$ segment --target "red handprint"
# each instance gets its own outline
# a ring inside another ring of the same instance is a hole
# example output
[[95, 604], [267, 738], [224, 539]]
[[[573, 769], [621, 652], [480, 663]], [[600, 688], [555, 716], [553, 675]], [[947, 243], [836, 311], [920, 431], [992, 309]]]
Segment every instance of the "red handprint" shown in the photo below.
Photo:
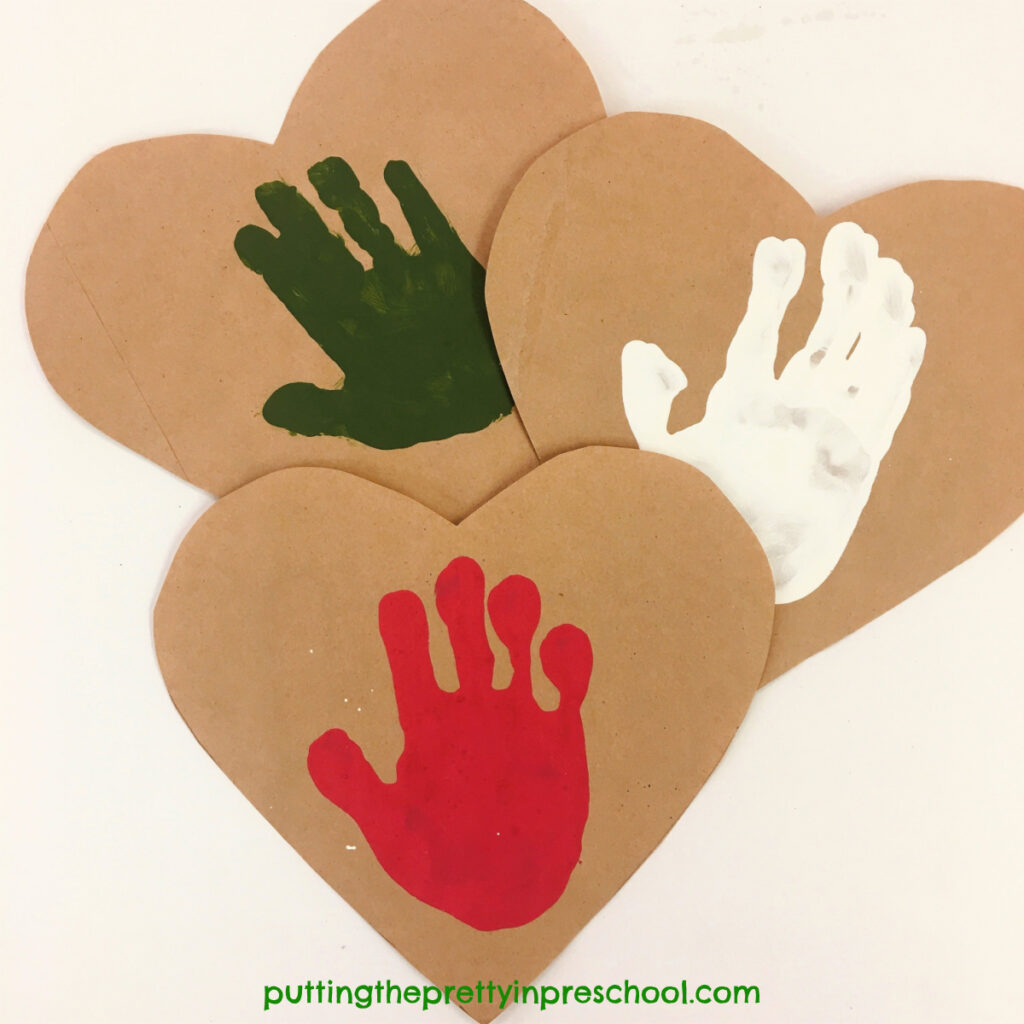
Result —
[[440, 573], [435, 588], [437, 610], [448, 629], [460, 688], [452, 693], [438, 688], [430, 660], [426, 611], [420, 598], [410, 591], [389, 592], [379, 603], [379, 629], [390, 664], [405, 745], [393, 784], [384, 784], [354, 742], [339, 728], [324, 733], [309, 746], [308, 769], [318, 791], [355, 819], [385, 871], [413, 896], [482, 931], [513, 927], [532, 921], [559, 899], [578, 860], [589, 806], [589, 779], [580, 707], [588, 688], [593, 659], [588, 635], [572, 624], [552, 628], [540, 646], [541, 667], [560, 693], [559, 708], [548, 713], [533, 700], [530, 647], [540, 620], [540, 595], [532, 580], [510, 575], [492, 590], [486, 603], [495, 633], [509, 651], [513, 672], [508, 688], [493, 689], [494, 659], [487, 637], [484, 610], [485, 584], [482, 569], [472, 558], [459, 557]]

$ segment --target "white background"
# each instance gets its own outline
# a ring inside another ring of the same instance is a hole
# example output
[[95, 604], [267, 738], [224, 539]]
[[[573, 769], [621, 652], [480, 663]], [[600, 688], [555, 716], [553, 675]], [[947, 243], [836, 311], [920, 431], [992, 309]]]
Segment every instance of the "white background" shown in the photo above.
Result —
[[[297, 84], [318, 51], [366, 5], [360, 0], [178, 0], [170, 5], [121, 0], [7, 2], [4, 42], [2, 313], [0, 436], [3, 464], [2, 584], [4, 913], [2, 1015], [16, 1023], [322, 1021], [343, 1016], [326, 1008], [261, 1010], [265, 982], [423, 980], [292, 852], [201, 751], [171, 705], [158, 672], [149, 628], [152, 605], [175, 546], [211, 498], [99, 434], [66, 408], [43, 380], [25, 330], [21, 296], [26, 257], [51, 205], [81, 163], [106, 146], [151, 135], [210, 130], [272, 141]], [[1024, 1020], [1024, 715], [1020, 594], [1022, 529], [1020, 522], [986, 550], [874, 624], [797, 668], [762, 692], [718, 771], [659, 850], [544, 974], [544, 982], [757, 983], [763, 996], [758, 1008], [641, 1010], [644, 1020], [1000, 1024]], [[980, 177], [1024, 186], [1024, 14], [1018, 0], [959, 3], [813, 0], [681, 4], [658, 0], [539, 0], [592, 65], [610, 112], [645, 109], [694, 114], [722, 126], [788, 179], [823, 212], [886, 187], [926, 177]], [[545, 1021], [635, 1020], [637, 1011], [584, 1007], [546, 1012]], [[416, 1011], [353, 1011], [347, 1016], [382, 1021], [415, 1020]], [[440, 1009], [429, 1019], [464, 1023], [460, 1011]], [[509, 1024], [539, 1017], [521, 1007], [502, 1018]], [[963, 338], [985, 359], [984, 337]]]

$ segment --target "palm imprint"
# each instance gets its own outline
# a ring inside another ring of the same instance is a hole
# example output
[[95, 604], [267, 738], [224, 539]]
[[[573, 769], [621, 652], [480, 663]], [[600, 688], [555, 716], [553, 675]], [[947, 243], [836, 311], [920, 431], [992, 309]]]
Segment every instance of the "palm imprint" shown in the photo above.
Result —
[[878, 257], [878, 241], [851, 222], [833, 226], [825, 239], [821, 260], [823, 294], [820, 314], [804, 347], [793, 356], [777, 379], [774, 370], [781, 321], [803, 278], [805, 250], [798, 241], [766, 237], [756, 248], [748, 307], [729, 347], [725, 372], [710, 392], [702, 421], [672, 434], [667, 426], [673, 400], [688, 384], [684, 373], [657, 345], [630, 341], [622, 351], [622, 395], [627, 418], [639, 448], [673, 456], [705, 472], [733, 502], [757, 536], [772, 566], [778, 604], [795, 601], [813, 592], [834, 569], [846, 547], [869, 496], [881, 462], [908, 407], [913, 382], [925, 354], [925, 333], [914, 326], [913, 283], [896, 260]]
[[512, 669], [510, 685], [500, 690], [492, 687], [495, 663], [485, 628], [485, 577], [476, 561], [460, 556], [441, 572], [435, 585], [436, 607], [448, 630], [460, 687], [452, 693], [439, 688], [431, 665], [427, 616], [421, 599], [409, 590], [389, 593], [379, 603], [379, 628], [391, 669], [405, 746], [397, 764], [395, 783], [383, 783], [358, 746], [342, 729], [330, 729], [309, 746], [308, 770], [319, 792], [355, 819], [384, 870], [410, 894], [482, 931], [516, 927], [536, 918], [559, 899], [581, 854], [581, 839], [589, 808], [589, 779], [580, 707], [588, 689], [593, 659], [588, 635], [573, 625], [555, 626], [538, 649], [544, 672], [561, 693], [558, 709], [544, 712], [533, 698], [530, 648], [542, 614], [539, 592], [531, 579], [510, 575], [492, 590], [486, 602], [493, 630], [508, 650]]
[[256, 188], [256, 200], [279, 236], [253, 224], [240, 229], [234, 247], [243, 264], [258, 273], [304, 329], [344, 373], [343, 385], [325, 388], [303, 381], [283, 385], [268, 398], [262, 410], [266, 421], [296, 434], [345, 436], [379, 449], [394, 449], [480, 430], [511, 411], [513, 403], [499, 363], [484, 305], [484, 272], [406, 163], [394, 160], [386, 165], [384, 179], [399, 202], [418, 249], [410, 252], [399, 246], [348, 164], [334, 156], [310, 167], [308, 176], [324, 205], [338, 212], [346, 232], [374, 261], [366, 270], [341, 237], [328, 229], [313, 206], [295, 188], [282, 181], [270, 181]]

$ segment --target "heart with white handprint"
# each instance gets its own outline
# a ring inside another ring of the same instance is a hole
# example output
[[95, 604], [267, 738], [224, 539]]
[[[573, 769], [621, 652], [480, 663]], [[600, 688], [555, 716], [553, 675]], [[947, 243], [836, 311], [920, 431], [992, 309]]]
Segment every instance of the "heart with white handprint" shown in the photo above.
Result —
[[[720, 491], [693, 467], [661, 455], [592, 447], [553, 459], [508, 488], [457, 526], [409, 499], [349, 474], [329, 469], [288, 469], [268, 475], [217, 502], [190, 531], [174, 559], [154, 612], [157, 653], [169, 693], [197, 739], [264, 816], [323, 878], [435, 984], [464, 984], [468, 978], [524, 982], [535, 977], [630, 877], [678, 819], [724, 754], [763, 674], [774, 612], [771, 572], [757, 539]], [[500, 1008], [487, 1002], [463, 1007], [478, 1020], [491, 1020]]]
[[820, 218], [794, 189], [725, 133], [701, 121], [669, 115], [623, 114], [582, 130], [538, 159], [516, 189], [499, 224], [490, 260], [487, 299], [498, 351], [524, 424], [541, 458], [584, 444], [634, 445], [681, 459], [710, 475], [757, 533], [773, 569], [778, 605], [765, 682], [885, 612], [973, 554], [1014, 521], [1024, 507], [1024, 461], [1019, 398], [1024, 382], [1024, 294], [1016, 283], [1024, 258], [1024, 190], [991, 183], [931, 181], [900, 187]]
[[583, 59], [549, 20], [521, 0], [453, 4], [435, 0], [379, 0], [326, 47], [304, 78], [274, 144], [222, 135], [182, 135], [130, 143], [107, 150], [82, 167], [53, 208], [34, 248], [26, 279], [26, 316], [39, 361], [57, 392], [92, 425], [199, 487], [221, 495], [270, 471], [296, 465], [328, 466], [354, 472], [416, 498], [442, 514], [458, 519], [537, 464], [497, 363], [483, 302], [484, 263], [502, 205], [526, 167], [551, 144], [604, 114], [595, 83]]

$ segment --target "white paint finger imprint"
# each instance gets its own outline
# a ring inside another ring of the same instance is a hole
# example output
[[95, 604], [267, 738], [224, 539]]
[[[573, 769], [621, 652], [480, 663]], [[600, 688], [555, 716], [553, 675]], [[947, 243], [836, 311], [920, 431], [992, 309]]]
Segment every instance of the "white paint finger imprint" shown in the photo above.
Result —
[[821, 259], [822, 309], [805, 345], [775, 378], [774, 367], [782, 319], [804, 276], [805, 250], [799, 240], [768, 237], [758, 244], [753, 261], [751, 290], [747, 308], [728, 349], [726, 371], [710, 391], [703, 420], [673, 434], [667, 425], [674, 398], [688, 385], [685, 373], [657, 345], [634, 339], [622, 348], [622, 392], [627, 421], [640, 448], [679, 458], [706, 473], [733, 502], [760, 540], [773, 570], [778, 604], [800, 600], [820, 586], [838, 564], [869, 497], [879, 467], [908, 408], [913, 383], [924, 356], [926, 334], [914, 323], [913, 283], [897, 260], [879, 257], [877, 240], [852, 222], [835, 225], [825, 239]]

